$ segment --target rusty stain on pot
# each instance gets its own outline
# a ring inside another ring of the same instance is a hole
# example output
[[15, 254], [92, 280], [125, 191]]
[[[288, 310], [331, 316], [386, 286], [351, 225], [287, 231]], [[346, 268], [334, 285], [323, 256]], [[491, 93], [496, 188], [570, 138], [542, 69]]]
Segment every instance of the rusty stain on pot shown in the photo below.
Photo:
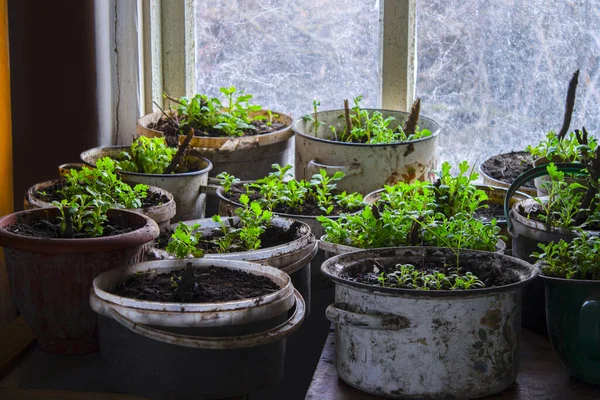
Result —
[[410, 143], [407, 147], [405, 151], [404, 152], [403, 156], [406, 157], [415, 151], [414, 144], [412, 143]]
[[488, 310], [486, 314], [480, 320], [481, 324], [487, 326], [492, 329], [499, 329], [502, 318], [502, 310], [495, 308], [497, 309], [492, 309]]

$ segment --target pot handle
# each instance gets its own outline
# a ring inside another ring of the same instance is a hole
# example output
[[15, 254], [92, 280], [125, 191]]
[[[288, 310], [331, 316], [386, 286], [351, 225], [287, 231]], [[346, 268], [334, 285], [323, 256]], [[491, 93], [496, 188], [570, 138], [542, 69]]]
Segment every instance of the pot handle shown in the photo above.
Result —
[[[525, 183], [537, 177], [548, 175], [546, 168], [548, 164], [544, 164], [524, 172], [515, 179], [508, 189], [504, 201], [504, 215], [507, 222], [508, 233], [512, 232], [512, 222], [509, 216], [510, 208], [510, 200], [517, 190]], [[557, 163], [555, 164], [559, 171], [574, 173], [581, 173], [586, 168], [583, 164], [577, 163]]]
[[306, 173], [310, 176], [315, 174], [319, 174], [319, 170], [322, 169], [326, 170], [329, 176], [333, 176], [336, 172], [341, 171], [347, 176], [361, 175], [364, 172], [360, 163], [353, 163], [349, 165], [340, 165], [336, 166], [319, 163], [315, 160], [309, 160], [306, 166]]
[[357, 328], [379, 330], [401, 330], [410, 327], [410, 321], [405, 317], [400, 315], [385, 313], [357, 313], [344, 309], [348, 306], [343, 303], [332, 303], [326, 310], [326, 316], [329, 321], [338, 324]]
[[301, 267], [312, 261], [313, 258], [315, 257], [319, 250], [318, 241], [315, 241], [314, 246], [310, 253], [305, 256], [301, 259], [280, 269], [287, 274], [292, 274], [298, 270]]
[[584, 356], [589, 359], [596, 360], [600, 360], [600, 348], [598, 344], [600, 343], [600, 301], [593, 300], [589, 300], [584, 302], [580, 310], [579, 321], [579, 341]]
[[266, 331], [242, 336], [206, 337], [185, 335], [164, 331], [144, 325], [138, 324], [125, 317], [113, 308], [109, 309], [109, 315], [126, 328], [133, 332], [149, 338], [169, 344], [173, 344], [187, 347], [214, 350], [228, 350], [246, 348], [269, 344], [275, 342], [284, 338], [298, 329], [304, 319], [306, 308], [304, 300], [298, 291], [294, 289], [295, 305], [295, 309], [291, 317], [283, 323]]
[[199, 188], [199, 194], [204, 194], [202, 193], [211, 194], [216, 194], [216, 193], [220, 186], [216, 184], [208, 183], [210, 184], [204, 185], [200, 185]]

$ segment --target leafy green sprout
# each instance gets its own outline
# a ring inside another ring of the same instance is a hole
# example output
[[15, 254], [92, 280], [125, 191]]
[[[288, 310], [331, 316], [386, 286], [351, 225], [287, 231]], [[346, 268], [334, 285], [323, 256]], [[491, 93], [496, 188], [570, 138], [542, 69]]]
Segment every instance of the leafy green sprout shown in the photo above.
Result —
[[376, 277], [381, 287], [402, 288], [420, 290], [466, 290], [486, 287], [485, 284], [476, 276], [470, 272], [467, 272], [463, 275], [456, 273], [447, 275], [439, 271], [435, 271], [431, 273], [419, 270], [412, 264], [397, 264], [391, 272], [383, 271]]
[[547, 244], [539, 243], [538, 246], [542, 252], [533, 252], [531, 255], [541, 261], [542, 265], [541, 269], [543, 274], [547, 276], [566, 279], [587, 280], [600, 280], [600, 238], [591, 234], [581, 229], [577, 229], [579, 236], [569, 243], [561, 239], [559, 242], [551, 242]]
[[151, 138], [141, 136], [133, 141], [130, 147], [130, 150], [121, 152], [117, 158], [117, 168], [123, 171], [150, 174], [162, 174], [164, 170], [168, 167], [171, 162], [173, 157], [178, 149], [169, 147], [163, 137]]
[[[257, 129], [252, 123], [253, 121], [264, 120], [265, 116], [251, 115], [263, 108], [258, 105], [253, 105], [249, 103], [253, 96], [242, 92], [233, 86], [219, 88], [220, 92], [224, 98], [224, 102], [214, 97], [209, 97], [203, 94], [198, 94], [191, 98], [183, 97], [177, 99], [177, 107], [168, 115], [180, 134], [187, 134], [190, 128], [201, 135], [207, 135], [210, 130], [222, 131], [225, 136], [239, 137], [249, 132], [256, 133]], [[269, 126], [278, 116], [268, 111], [268, 118], [267, 125]]]
[[240, 182], [240, 179], [239, 179], [232, 175], [226, 172], [222, 172], [215, 177], [220, 180], [221, 180], [221, 184], [223, 188], [224, 193], [226, 194], [230, 192], [232, 185], [233, 185]]
[[188, 258], [190, 257], [199, 258], [204, 256], [204, 251], [198, 248], [198, 246], [202, 238], [202, 233], [199, 229], [201, 225], [195, 224], [191, 226], [179, 221], [178, 225], [173, 233], [169, 242], [166, 248], [166, 251], [178, 258]]
[[[577, 139], [575, 132], [571, 132], [561, 140], [556, 132], [550, 130], [546, 135], [545, 139], [542, 140], [535, 146], [530, 145], [526, 147], [525, 151], [531, 154], [533, 158], [545, 158], [549, 161], [557, 161], [561, 162], [566, 161], [573, 161], [577, 159], [580, 149], [580, 145]], [[598, 144], [596, 138], [591, 137], [588, 145], [591, 152], [595, 150]]]

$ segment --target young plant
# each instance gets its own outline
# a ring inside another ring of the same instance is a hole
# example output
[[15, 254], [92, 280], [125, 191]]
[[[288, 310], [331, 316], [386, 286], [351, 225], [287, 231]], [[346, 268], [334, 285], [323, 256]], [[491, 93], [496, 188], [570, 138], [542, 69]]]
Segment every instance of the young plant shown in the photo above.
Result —
[[169, 242], [165, 250], [170, 254], [178, 258], [187, 258], [191, 256], [198, 258], [204, 256], [204, 251], [198, 248], [198, 246], [202, 238], [202, 232], [199, 231], [200, 225], [196, 223], [192, 226], [186, 224], [181, 221], [173, 233]]
[[[535, 158], [545, 158], [549, 161], [564, 162], [571, 162], [577, 160], [579, 152], [579, 143], [575, 132], [571, 132], [561, 140], [556, 132], [550, 130], [546, 135], [545, 139], [540, 141], [536, 146], [527, 146], [525, 150]], [[598, 144], [596, 138], [591, 137], [588, 146], [592, 152], [595, 150]]]
[[546, 244], [541, 243], [537, 246], [543, 251], [533, 253], [532, 256], [538, 259], [542, 262], [542, 273], [547, 276], [567, 279], [588, 280], [600, 280], [600, 237], [593, 236], [580, 229], [579, 234], [572, 242], [568, 243], [561, 239], [559, 242], [553, 242]]
[[58, 207], [61, 215], [59, 216], [61, 237], [72, 238], [76, 236], [93, 237], [101, 237], [104, 233], [104, 226], [108, 220], [106, 213], [111, 204], [105, 202], [101, 199], [85, 194], [78, 194], [68, 199], [63, 199], [61, 202], [55, 201], [51, 203]]
[[240, 179], [239, 179], [232, 175], [226, 172], [222, 172], [215, 177], [220, 180], [221, 180], [221, 184], [223, 188], [224, 193], [226, 194], [230, 192], [231, 188], [232, 185], [240, 182]]
[[436, 271], [429, 273], [419, 270], [413, 264], [398, 264], [394, 267], [390, 268], [386, 271], [381, 271], [377, 277], [378, 282], [382, 287], [413, 289], [418, 290], [466, 290], [486, 287], [485, 284], [476, 276], [470, 272], [467, 272], [463, 275], [455, 273], [448, 276], [440, 271]]
[[271, 211], [262, 209], [260, 203], [256, 201], [250, 202], [248, 196], [242, 195], [240, 199], [241, 204], [245, 207], [236, 209], [236, 214], [240, 217], [241, 227], [239, 231], [239, 236], [246, 250], [254, 250], [260, 248], [261, 243], [260, 236], [270, 224], [271, 219], [273, 215]]
[[[64, 176], [64, 182], [62, 188], [57, 192], [60, 198], [69, 201], [75, 196], [84, 194], [100, 200], [110, 205], [111, 208], [117, 208], [134, 209], [142, 207], [142, 202], [147, 196], [148, 185], [138, 184], [133, 187], [123, 182], [117, 173], [117, 167], [115, 161], [107, 157], [98, 160], [95, 168], [82, 167], [80, 171], [72, 169]], [[40, 191], [41, 196], [46, 194]]]
[[334, 199], [333, 192], [337, 186], [336, 181], [341, 180], [344, 176], [343, 172], [339, 171], [334, 173], [333, 177], [328, 177], [326, 170], [321, 169], [319, 174], [314, 174], [310, 182], [311, 187], [314, 189], [314, 195], [321, 210], [327, 214], [331, 214], [333, 210], [333, 203]]
[[162, 174], [169, 165], [173, 157], [177, 153], [177, 149], [168, 147], [164, 138], [149, 138], [144, 136], [140, 136], [131, 144], [129, 152], [125, 151], [120, 153], [117, 160], [117, 168], [124, 171], [148, 174]]

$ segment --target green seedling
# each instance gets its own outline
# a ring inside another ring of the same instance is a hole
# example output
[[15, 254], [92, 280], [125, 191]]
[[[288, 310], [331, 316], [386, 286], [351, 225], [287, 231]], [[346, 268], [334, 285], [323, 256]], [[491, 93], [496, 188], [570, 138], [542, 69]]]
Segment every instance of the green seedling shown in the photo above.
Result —
[[195, 223], [192, 227], [180, 221], [178, 225], [173, 233], [169, 242], [165, 250], [170, 254], [178, 258], [187, 258], [192, 257], [199, 258], [204, 256], [204, 251], [198, 248], [202, 238], [202, 232], [199, 231], [200, 225]]
[[131, 145], [129, 151], [124, 151], [120, 153], [117, 159], [117, 168], [124, 171], [148, 174], [162, 174], [165, 169], [169, 166], [173, 157], [178, 150], [174, 148], [168, 147], [164, 138], [150, 138], [143, 136], [139, 136]]

